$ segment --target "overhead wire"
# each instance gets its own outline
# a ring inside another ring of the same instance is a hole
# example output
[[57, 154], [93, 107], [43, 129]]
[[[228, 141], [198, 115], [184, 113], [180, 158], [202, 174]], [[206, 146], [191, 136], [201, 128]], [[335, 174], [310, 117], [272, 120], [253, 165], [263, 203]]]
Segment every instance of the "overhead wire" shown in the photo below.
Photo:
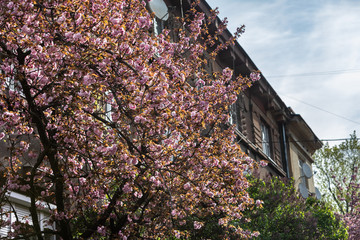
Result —
[[[318, 140], [324, 142], [339, 141], [344, 141], [353, 139], [355, 138], [335, 138], [333, 139], [320, 139]], [[288, 142], [302, 143], [309, 142], [313, 142], [317, 141], [314, 139], [310, 139], [312, 140], [289, 140]], [[270, 141], [268, 142], [264, 141], [258, 142], [260, 141], [256, 141], [252, 143], [281, 143], [281, 141]], [[356, 138], [358, 140], [360, 140], [360, 138]]]
[[[318, 72], [302, 73], [283, 75], [267, 76], [267, 78], [275, 78], [294, 77], [303, 77], [325, 75], [344, 74], [349, 73], [360, 72], [360, 69], [339, 69], [341, 70], [324, 71]], [[360, 126], [360, 122], [358, 122], [338, 114], [329, 111], [321, 108], [312, 104], [308, 103], [285, 94], [280, 94], [282, 95], [289, 98], [302, 103], [309, 106], [319, 110], [335, 116], [343, 119], [356, 124]]]
[[343, 116], [329, 111], [316, 106], [311, 104], [295, 98], [284, 94], [281, 94], [286, 97], [302, 103], [309, 106], [319, 110], [335, 116], [339, 118], [341, 118], [350, 122], [354, 123], [358, 125], [360, 125], [360, 122], [358, 122]]
[[[342, 69], [340, 70], [325, 71], [317, 72], [302, 73], [283, 75], [267, 76], [267, 78], [276, 78], [295, 77], [307, 77], [316, 76], [327, 75], [344, 74], [360, 72], [360, 69]], [[285, 94], [281, 94], [281, 95], [291, 99], [299, 102], [316, 109], [327, 113], [337, 117], [356, 124], [360, 126], [360, 122], [356, 121], [353, 120], [333, 112], [324, 109], [309, 103], [303, 101]], [[344, 141], [352, 139], [350, 138], [336, 138], [332, 139], [318, 139], [323, 142], [340, 141]], [[314, 140], [291, 140], [288, 142], [313, 142], [316, 140], [312, 139]], [[360, 140], [360, 138], [357, 138], [357, 140]], [[273, 141], [272, 141], [272, 143], [277, 143]], [[264, 142], [259, 142], [262, 143]]]
[[360, 72], [360, 69], [343, 69], [342, 70], [338, 70], [326, 71], [318, 72], [300, 73], [294, 74], [280, 75], [268, 76], [265, 78], [276, 78], [293, 77], [308, 77], [315, 76], [328, 75], [343, 74]]

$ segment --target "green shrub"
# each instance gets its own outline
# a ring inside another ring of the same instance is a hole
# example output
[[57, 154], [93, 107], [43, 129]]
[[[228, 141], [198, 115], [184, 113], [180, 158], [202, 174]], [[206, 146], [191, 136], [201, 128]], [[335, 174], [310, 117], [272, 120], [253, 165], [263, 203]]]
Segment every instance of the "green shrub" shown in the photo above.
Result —
[[256, 207], [249, 209], [245, 212], [245, 217], [251, 219], [251, 222], [243, 222], [243, 228], [251, 230], [256, 230], [260, 232], [259, 239], [292, 239], [348, 239], [347, 231], [345, 226], [340, 220], [326, 204], [311, 197], [305, 200], [299, 196], [294, 186], [294, 181], [283, 179], [276, 177], [270, 178], [263, 180], [254, 177], [250, 177], [251, 187], [248, 189], [251, 197], [255, 200], [260, 199], [263, 201], [262, 207]]

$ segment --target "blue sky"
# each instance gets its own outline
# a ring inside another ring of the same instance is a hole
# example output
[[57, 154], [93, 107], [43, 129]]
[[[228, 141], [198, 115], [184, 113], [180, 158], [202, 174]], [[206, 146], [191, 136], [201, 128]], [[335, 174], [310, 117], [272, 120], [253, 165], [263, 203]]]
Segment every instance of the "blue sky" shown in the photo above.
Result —
[[[347, 138], [355, 129], [360, 137], [360, 1], [310, 0], [295, 1], [277, 0], [262, 1], [258, 0], [206, 0], [212, 8], [219, 7], [221, 18], [227, 17], [229, 21], [229, 30], [234, 32], [237, 27], [243, 24], [247, 27], [239, 42], [285, 103], [302, 116], [320, 139], [328, 139]], [[331, 145], [341, 143], [331, 141]]]

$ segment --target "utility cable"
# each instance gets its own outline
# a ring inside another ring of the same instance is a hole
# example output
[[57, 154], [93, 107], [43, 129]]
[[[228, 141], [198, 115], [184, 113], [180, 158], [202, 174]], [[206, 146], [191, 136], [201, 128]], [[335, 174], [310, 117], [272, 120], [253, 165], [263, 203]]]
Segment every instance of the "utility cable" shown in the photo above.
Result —
[[265, 78], [277, 78], [294, 77], [308, 77], [315, 76], [328, 75], [345, 74], [351, 73], [360, 72], [360, 69], [346, 69], [342, 70], [338, 70], [328, 71], [319, 72], [301, 73], [296, 74], [282, 75], [268, 76]]
[[[334, 139], [320, 139], [318, 140], [324, 142], [335, 141], [344, 141], [354, 139], [352, 138], [338, 138]], [[311, 140], [290, 140], [287, 142], [303, 143], [309, 142], [313, 142], [317, 141], [313, 139]], [[281, 141], [268, 141], [270, 142], [264, 141], [260, 141], [262, 142], [257, 141], [253, 143], [281, 143]], [[355, 138], [358, 140], [360, 140], [360, 138]]]
[[281, 94], [284, 96], [294, 100], [302, 103], [309, 106], [319, 110], [335, 116], [339, 118], [343, 119], [356, 124], [359, 125], [360, 125], [360, 122], [355, 121], [348, 118], [335, 113], [329, 111], [316, 106], [303, 101], [287, 95]]

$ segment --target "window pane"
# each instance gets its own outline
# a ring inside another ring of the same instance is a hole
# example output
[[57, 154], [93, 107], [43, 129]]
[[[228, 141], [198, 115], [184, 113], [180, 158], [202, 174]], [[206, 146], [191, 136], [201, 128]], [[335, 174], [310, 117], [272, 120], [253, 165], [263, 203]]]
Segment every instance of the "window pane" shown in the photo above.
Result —
[[262, 122], [261, 126], [262, 138], [262, 143], [263, 151], [266, 155], [270, 156], [271, 155], [270, 146], [270, 139], [269, 130], [267, 126], [265, 126]]

